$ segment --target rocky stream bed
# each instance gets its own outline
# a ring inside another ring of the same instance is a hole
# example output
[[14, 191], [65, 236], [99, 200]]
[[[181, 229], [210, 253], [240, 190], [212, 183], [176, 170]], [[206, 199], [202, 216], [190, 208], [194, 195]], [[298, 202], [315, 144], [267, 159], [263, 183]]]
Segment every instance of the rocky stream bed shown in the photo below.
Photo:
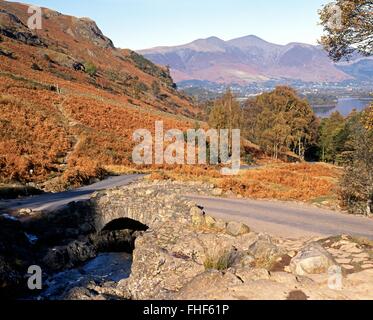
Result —
[[[371, 242], [342, 235], [328, 238], [296, 239], [275, 238], [265, 234], [258, 234], [242, 223], [217, 219], [205, 214], [202, 208], [183, 196], [188, 194], [213, 195], [221, 192], [208, 184], [164, 181], [160, 182], [139, 181], [125, 187], [95, 193], [89, 201], [73, 203], [54, 213], [33, 212], [16, 218], [5, 214], [0, 216], [0, 294], [6, 298], [25, 299], [76, 299], [80, 300], [137, 299], [373, 299], [373, 248]], [[43, 271], [43, 290], [30, 293], [27, 287], [27, 268], [31, 265], [40, 265]]]

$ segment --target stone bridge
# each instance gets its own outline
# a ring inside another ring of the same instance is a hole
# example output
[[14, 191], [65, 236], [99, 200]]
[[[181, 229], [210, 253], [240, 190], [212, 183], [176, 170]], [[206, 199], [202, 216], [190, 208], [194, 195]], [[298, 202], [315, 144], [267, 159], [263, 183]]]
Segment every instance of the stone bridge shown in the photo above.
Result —
[[[127, 221], [135, 221], [154, 229], [160, 224], [173, 218], [175, 211], [173, 205], [176, 201], [176, 196], [170, 192], [170, 196], [157, 197], [157, 190], [149, 188], [138, 188], [134, 189], [129, 188], [110, 190], [94, 194], [90, 201], [92, 207], [91, 214], [93, 214], [93, 223], [96, 233], [104, 229], [115, 221], [121, 220], [122, 222]], [[122, 229], [127, 227], [122, 224]]]

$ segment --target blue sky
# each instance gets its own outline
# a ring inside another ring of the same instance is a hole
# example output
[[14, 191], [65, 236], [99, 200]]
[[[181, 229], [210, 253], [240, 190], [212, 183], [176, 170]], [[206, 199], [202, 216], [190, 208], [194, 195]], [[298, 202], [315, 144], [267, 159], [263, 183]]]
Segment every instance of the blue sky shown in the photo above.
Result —
[[330, 1], [325, 0], [194, 0], [60, 0], [25, 0], [25, 2], [51, 8], [66, 14], [70, 14], [80, 17], [89, 17], [95, 20], [104, 33], [113, 40], [117, 47], [136, 49], [140, 49], [163, 45], [172, 45], [183, 44], [201, 38], [216, 36], [226, 40], [252, 34], [256, 35], [268, 41], [280, 44], [285, 44], [291, 42], [302, 42], [315, 44], [321, 34], [322, 30], [318, 23], [317, 10]]

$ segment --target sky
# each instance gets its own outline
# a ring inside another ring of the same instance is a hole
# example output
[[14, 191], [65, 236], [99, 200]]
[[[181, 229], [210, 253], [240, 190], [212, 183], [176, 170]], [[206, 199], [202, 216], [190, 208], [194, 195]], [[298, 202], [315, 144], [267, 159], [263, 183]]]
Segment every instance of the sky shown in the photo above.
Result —
[[29, 0], [21, 1], [53, 9], [62, 13], [82, 17], [89, 17], [96, 21], [98, 25], [105, 35], [112, 39], [116, 46], [122, 48], [130, 48], [134, 50], [150, 48], [157, 46], [171, 46], [183, 44], [202, 38], [213, 36], [226, 40], [248, 35], [256, 35], [270, 42], [281, 44], [286, 44], [290, 42], [300, 42], [316, 44], [323, 30], [318, 24], [318, 16], [317, 11], [331, 0], [169, 0]]

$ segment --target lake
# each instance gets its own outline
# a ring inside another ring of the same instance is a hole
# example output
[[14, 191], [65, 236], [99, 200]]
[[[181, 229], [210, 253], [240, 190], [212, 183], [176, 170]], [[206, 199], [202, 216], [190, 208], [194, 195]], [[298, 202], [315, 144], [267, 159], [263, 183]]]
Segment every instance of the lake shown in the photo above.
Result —
[[366, 108], [373, 100], [373, 98], [358, 98], [346, 97], [344, 98], [339, 98], [336, 106], [321, 106], [319, 107], [315, 106], [315, 113], [320, 117], [326, 117], [330, 116], [333, 112], [338, 111], [344, 116], [345, 116], [349, 115], [352, 110], [355, 109], [359, 111], [360, 111]]

